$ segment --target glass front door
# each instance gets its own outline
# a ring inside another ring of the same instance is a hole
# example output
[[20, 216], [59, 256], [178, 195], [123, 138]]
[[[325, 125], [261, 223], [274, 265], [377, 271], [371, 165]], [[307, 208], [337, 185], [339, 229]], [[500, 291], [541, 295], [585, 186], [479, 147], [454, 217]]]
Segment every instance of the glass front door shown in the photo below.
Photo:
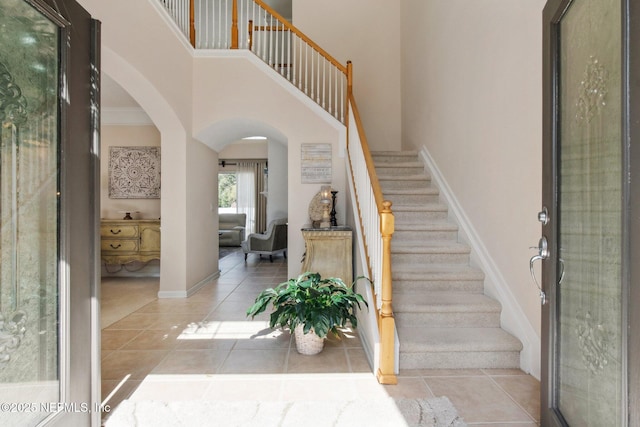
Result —
[[630, 237], [625, 233], [627, 189], [625, 185], [625, 146], [626, 99], [624, 87], [626, 57], [623, 40], [625, 11], [621, 0], [550, 0], [545, 9], [545, 129], [543, 164], [543, 213], [541, 217], [544, 245], [543, 284], [547, 297], [543, 315], [542, 424], [578, 426], [628, 426], [627, 381], [627, 307], [625, 270], [629, 263], [626, 253]]
[[0, 426], [30, 426], [50, 424], [70, 426], [90, 425], [100, 419], [98, 376], [96, 301], [97, 294], [96, 253], [97, 215], [96, 176], [99, 148], [97, 142], [98, 76], [96, 39], [98, 26], [74, 0], [1, 0], [0, 5], [0, 387]]
[[[0, 401], [15, 403], [15, 411], [0, 410], [0, 418], [16, 425], [33, 425], [50, 415], [39, 403], [60, 402], [59, 303], [60, 296], [59, 263], [59, 150], [59, 26], [23, 0], [4, 0], [0, 17], [0, 212], [1, 218], [0, 241], [0, 384]], [[26, 404], [40, 405], [29, 408], [20, 408]]]

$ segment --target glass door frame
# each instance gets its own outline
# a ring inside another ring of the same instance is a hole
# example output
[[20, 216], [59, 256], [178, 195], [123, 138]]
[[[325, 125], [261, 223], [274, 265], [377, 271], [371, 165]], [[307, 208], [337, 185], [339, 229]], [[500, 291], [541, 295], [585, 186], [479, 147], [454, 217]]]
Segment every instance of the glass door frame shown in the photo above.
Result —
[[[622, 237], [622, 329], [628, 332], [622, 336], [623, 353], [622, 368], [626, 373], [622, 382], [624, 426], [640, 427], [640, 312], [640, 257], [640, 145], [640, 23], [640, 5], [635, 1], [621, 0], [622, 20], [621, 52], [622, 66], [622, 170]], [[559, 84], [559, 24], [564, 14], [572, 2], [581, 0], [548, 0], [543, 11], [543, 137], [542, 205], [547, 208], [550, 221], [542, 226], [542, 232], [548, 241], [549, 258], [542, 262], [542, 283], [547, 302], [542, 306], [541, 369], [541, 426], [566, 426], [556, 407], [558, 386], [555, 362], [558, 353], [557, 344], [556, 324], [558, 316], [557, 292], [558, 262], [558, 232], [556, 219], [558, 215], [558, 166], [556, 154], [558, 150]]]

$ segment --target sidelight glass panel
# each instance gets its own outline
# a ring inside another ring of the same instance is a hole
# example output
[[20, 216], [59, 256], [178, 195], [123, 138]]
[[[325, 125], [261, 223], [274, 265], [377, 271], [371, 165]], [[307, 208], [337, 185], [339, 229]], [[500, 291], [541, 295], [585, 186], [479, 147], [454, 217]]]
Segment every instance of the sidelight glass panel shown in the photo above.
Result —
[[0, 425], [35, 425], [50, 414], [45, 403], [60, 402], [59, 309], [59, 206], [58, 202], [59, 162], [58, 98], [59, 90], [59, 27], [24, 0], [2, 0], [0, 7], [0, 278], [0, 402], [14, 403], [0, 411]]
[[582, 0], [572, 2], [560, 23], [560, 68], [559, 95], [560, 105], [558, 155], [559, 192], [558, 328], [556, 371], [556, 404], [565, 420], [571, 426], [623, 425], [622, 400], [623, 379], [622, 352], [621, 259], [622, 194], [621, 25], [620, 0]]

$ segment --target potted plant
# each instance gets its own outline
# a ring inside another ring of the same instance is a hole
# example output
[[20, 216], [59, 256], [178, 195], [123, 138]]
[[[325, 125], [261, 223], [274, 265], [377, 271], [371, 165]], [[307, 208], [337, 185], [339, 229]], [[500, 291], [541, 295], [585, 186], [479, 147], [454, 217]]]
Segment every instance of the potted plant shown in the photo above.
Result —
[[361, 308], [361, 303], [368, 307], [367, 303], [362, 296], [349, 287], [340, 278], [330, 278], [322, 279], [319, 273], [305, 272], [295, 279], [291, 279], [278, 285], [274, 288], [269, 288], [261, 292], [257, 297], [254, 304], [245, 313], [253, 318], [266, 310], [271, 303], [274, 309], [270, 316], [270, 328], [287, 327], [295, 334], [297, 352], [304, 354], [317, 354], [323, 349], [324, 340], [329, 332], [337, 334], [338, 328], [346, 326], [349, 321], [353, 327], [357, 327], [356, 308]]

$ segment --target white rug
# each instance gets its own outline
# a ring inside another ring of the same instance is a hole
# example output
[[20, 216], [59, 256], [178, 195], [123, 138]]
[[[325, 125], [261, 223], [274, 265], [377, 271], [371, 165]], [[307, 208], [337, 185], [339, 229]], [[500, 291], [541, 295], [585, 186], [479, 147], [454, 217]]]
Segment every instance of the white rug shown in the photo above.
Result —
[[123, 401], [109, 417], [105, 425], [109, 427], [188, 427], [209, 426], [232, 427], [323, 427], [327, 426], [346, 427], [404, 427], [461, 427], [466, 426], [449, 400], [445, 397], [427, 399], [394, 399], [390, 398], [373, 400], [331, 401], [264, 402], [254, 401], [189, 401], [177, 402], [143, 401]]

